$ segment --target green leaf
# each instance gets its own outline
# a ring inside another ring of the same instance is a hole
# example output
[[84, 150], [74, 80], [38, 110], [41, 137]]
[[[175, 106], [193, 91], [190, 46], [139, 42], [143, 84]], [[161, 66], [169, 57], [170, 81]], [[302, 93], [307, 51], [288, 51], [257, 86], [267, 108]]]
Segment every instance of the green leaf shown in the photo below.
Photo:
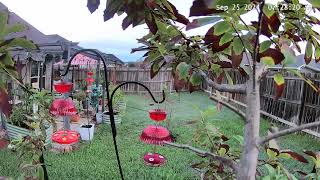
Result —
[[311, 62], [313, 51], [313, 46], [311, 41], [308, 41], [307, 44], [305, 54], [305, 58], [304, 56], [306, 64], [309, 64]]
[[308, 163], [307, 159], [306, 159], [301, 155], [297, 153], [290, 150], [284, 150], [286, 151], [282, 151], [281, 150], [280, 155], [285, 154], [291, 158], [292, 158], [300, 162], [304, 163]]
[[11, 33], [22, 32], [26, 30], [27, 28], [24, 24], [18, 23], [16, 24], [15, 24], [10, 27], [6, 29], [6, 31], [5, 35], [7, 35]]
[[233, 136], [233, 138], [241, 145], [243, 145], [244, 141], [244, 140], [243, 136], [237, 135]]
[[295, 29], [296, 28], [293, 24], [289, 22], [285, 22], [285, 26], [284, 24], [286, 30]]
[[10, 54], [11, 53], [7, 53], [1, 60], [0, 58], [0, 61], [3, 65], [8, 66], [13, 66], [14, 64], [14, 62]]
[[233, 85], [234, 84], [232, 79], [228, 72], [224, 71], [229, 85]]
[[243, 46], [239, 37], [235, 37], [233, 41], [232, 46], [233, 50], [236, 55], [240, 55], [243, 51]]
[[318, 0], [306, 0], [310, 3], [311, 3], [313, 8], [320, 8], [320, 1]]
[[162, 0], [162, 4], [173, 14], [174, 14], [174, 12], [171, 6], [167, 1], [168, 0], [164, 0], [163, 2]]
[[269, 49], [272, 43], [269, 39], [268, 41], [265, 41], [260, 44], [260, 48], [259, 51], [260, 53], [264, 52], [268, 49]]
[[179, 80], [185, 79], [183, 80], [188, 80], [189, 72], [189, 71], [191, 67], [191, 66], [186, 63], [186, 62], [183, 62], [179, 63], [177, 67], [176, 68], [177, 72], [178, 71], [179, 76]]
[[270, 148], [267, 148], [266, 152], [267, 151], [268, 158], [273, 159], [275, 159], [278, 155], [279, 151], [278, 153], [278, 150]]
[[226, 154], [227, 150], [224, 148], [220, 148], [218, 151], [219, 155], [222, 156]]
[[261, 60], [262, 61], [264, 65], [271, 67], [275, 65], [274, 61], [272, 57], [266, 56], [267, 57], [262, 57]]
[[270, 176], [274, 176], [276, 173], [276, 171], [271, 165], [267, 164], [264, 166], [267, 168], [269, 176], [272, 175]]
[[157, 26], [161, 33], [162, 30], [162, 32], [166, 32], [168, 24], [167, 26], [167, 24], [160, 21], [161, 20], [156, 20], [156, 22]]
[[0, 14], [0, 39], [1, 39], [4, 37], [4, 33], [6, 29], [8, 21], [8, 13], [7, 13], [3, 11], [1, 11]]
[[211, 17], [207, 17], [195, 19], [190, 23], [186, 26], [186, 30], [189, 30], [203, 26], [214, 23], [222, 19], [220, 18], [222, 17], [213, 16]]
[[144, 61], [144, 63], [148, 63], [152, 62], [156, 60], [160, 57], [161, 57], [161, 54], [158, 52], [160, 51], [154, 50], [152, 52], [151, 50], [148, 54], [148, 56]]
[[24, 38], [16, 38], [14, 39], [6, 46], [11, 47], [19, 47], [24, 48], [30, 50], [38, 49], [37, 48], [37, 46], [32, 42]]
[[232, 28], [231, 24], [229, 22], [225, 21], [221, 21], [214, 25], [214, 35], [217, 35], [218, 36], [222, 34], [231, 30]]
[[269, 8], [275, 6], [271, 4], [265, 4], [263, 8], [263, 13], [269, 18], [276, 12], [272, 9], [274, 8]]
[[40, 180], [44, 180], [45, 179], [44, 176], [44, 172], [42, 166], [40, 166], [37, 168], [38, 174], [38, 179]]
[[284, 59], [283, 64], [285, 66], [287, 66], [296, 62], [297, 59], [293, 51], [288, 48], [283, 48], [285, 49], [281, 49], [283, 50], [281, 51], [285, 57], [285, 61]]
[[239, 37], [235, 37], [232, 44], [233, 49], [236, 55], [240, 55], [242, 53], [244, 48], [241, 41]]
[[317, 49], [316, 47], [315, 54], [315, 59], [318, 64], [320, 61], [320, 47], [318, 47]]
[[274, 75], [274, 81], [275, 81], [277, 85], [281, 85], [284, 84], [285, 81], [284, 78], [281, 73], [278, 73]]
[[201, 84], [202, 82], [202, 77], [199, 73], [195, 72], [193, 72], [192, 76], [190, 78], [190, 82], [191, 82], [193, 86], [197, 86]]
[[221, 46], [226, 43], [230, 42], [234, 37], [232, 33], [227, 32], [227, 33], [224, 34], [221, 38], [219, 42], [219, 46]]

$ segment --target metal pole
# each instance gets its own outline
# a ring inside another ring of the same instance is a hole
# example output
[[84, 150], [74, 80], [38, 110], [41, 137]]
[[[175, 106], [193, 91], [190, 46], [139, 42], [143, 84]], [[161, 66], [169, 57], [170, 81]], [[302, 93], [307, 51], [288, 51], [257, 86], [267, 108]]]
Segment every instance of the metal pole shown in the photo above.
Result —
[[141, 86], [145, 88], [152, 98], [155, 103], [160, 103], [164, 102], [165, 98], [164, 90], [163, 93], [163, 98], [161, 101], [157, 101], [151, 92], [146, 86], [139, 82], [131, 81], [122, 83], [116, 87], [110, 96], [109, 87], [109, 82], [106, 61], [100, 53], [95, 50], [91, 49], [82, 49], [73, 55], [69, 61], [67, 67], [66, 72], [61, 76], [65, 76], [68, 72], [72, 61], [76, 55], [82, 52], [87, 51], [94, 53], [99, 57], [98, 63], [99, 65], [102, 59], [105, 71], [104, 72], [104, 76], [106, 84], [105, 89], [106, 89], [108, 104], [109, 115], [110, 119], [110, 123], [112, 131], [113, 141], [117, 160], [120, 176], [122, 180], [124, 180], [118, 149], [116, 139], [117, 131], [116, 133], [116, 128], [114, 120], [114, 114], [112, 104], [112, 100], [115, 93], [120, 87], [125, 85], [128, 84], [136, 84]]
[[49, 180], [48, 174], [45, 164], [44, 156], [43, 155], [43, 151], [42, 153], [39, 160], [43, 169], [44, 173], [44, 178], [45, 180]]

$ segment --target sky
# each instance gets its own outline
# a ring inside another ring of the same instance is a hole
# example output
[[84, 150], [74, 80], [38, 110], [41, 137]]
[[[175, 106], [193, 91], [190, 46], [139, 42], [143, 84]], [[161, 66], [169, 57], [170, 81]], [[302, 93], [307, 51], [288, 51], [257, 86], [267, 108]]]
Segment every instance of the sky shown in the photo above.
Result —
[[[137, 53], [131, 54], [131, 49], [140, 46], [135, 39], [143, 37], [148, 32], [146, 25], [141, 25], [134, 28], [129, 27], [125, 30], [122, 30], [121, 23], [125, 15], [117, 16], [106, 22], [103, 21], [103, 13], [105, 6], [106, 0], [101, 0], [101, 4], [98, 10], [92, 14], [88, 10], [86, 6], [86, 0], [1, 0], [9, 9], [17, 14], [45, 34], [58, 34], [73, 42], [80, 42], [80, 46], [87, 48], [91, 48], [98, 49], [106, 53], [111, 53], [115, 55], [125, 62], [139, 60], [144, 53]], [[188, 17], [189, 13], [189, 9], [192, 5], [193, 0], [169, 0], [176, 6], [180, 13]], [[205, 27], [192, 30], [187, 32], [188, 35], [201, 34], [205, 34], [209, 27], [210, 26], [203, 26]], [[256, 14], [248, 14], [245, 16], [252, 18], [252, 16], [256, 16]], [[266, 0], [272, 3], [274, 3], [279, 0]]]
[[[103, 13], [105, 6], [106, 0], [101, 0], [101, 4], [98, 10], [92, 14], [88, 10], [86, 6], [86, 0], [1, 0], [9, 9], [17, 14], [39, 30], [45, 34], [58, 34], [74, 42], [80, 42], [80, 46], [87, 48], [95, 48], [107, 53], [112, 53], [124, 61], [135, 61], [142, 57], [142, 53], [137, 53], [131, 54], [131, 48], [138, 47], [136, 39], [145, 35], [148, 31], [146, 25], [141, 25], [134, 28], [130, 27], [124, 31], [121, 26], [122, 20], [126, 15], [118, 16], [116, 14], [114, 18], [106, 22], [103, 21]], [[183, 14], [188, 15], [189, 8], [192, 4], [192, 0], [174, 0], [173, 3], [180, 9]]]

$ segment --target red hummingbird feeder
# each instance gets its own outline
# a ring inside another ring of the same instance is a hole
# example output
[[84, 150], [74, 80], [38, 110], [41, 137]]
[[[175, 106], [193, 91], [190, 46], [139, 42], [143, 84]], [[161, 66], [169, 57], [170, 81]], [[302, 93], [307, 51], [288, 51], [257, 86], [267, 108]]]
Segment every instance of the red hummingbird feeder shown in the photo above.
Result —
[[165, 110], [163, 109], [153, 109], [149, 111], [149, 115], [152, 120], [157, 121], [162, 121], [166, 119], [167, 114]]
[[52, 103], [50, 109], [50, 113], [56, 116], [71, 116], [77, 114], [77, 111], [73, 102], [71, 98], [66, 98], [68, 99], [55, 99]]
[[56, 132], [57, 133], [52, 134], [52, 141], [53, 141], [60, 144], [66, 144], [70, 145], [78, 142], [80, 136], [78, 132], [70, 130], [60, 130]]
[[87, 77], [89, 78], [86, 78], [86, 83], [87, 81], [88, 85], [91, 85], [94, 81], [95, 80], [91, 77]]
[[144, 160], [145, 164], [149, 166], [158, 167], [164, 164], [165, 164], [166, 160], [166, 158], [160, 154], [156, 153], [148, 153], [144, 155]]
[[94, 73], [90, 71], [88, 72], [87, 73], [88, 76], [92, 76], [93, 74]]
[[172, 142], [172, 138], [168, 130], [165, 128], [161, 126], [157, 126], [151, 125], [146, 128], [145, 128], [140, 136], [140, 140], [148, 144], [159, 145], [163, 145], [164, 140], [165, 141]]
[[64, 81], [57, 83], [54, 84], [54, 88], [57, 92], [61, 93], [65, 93], [70, 92], [73, 86], [73, 83], [67, 82], [62, 82]]

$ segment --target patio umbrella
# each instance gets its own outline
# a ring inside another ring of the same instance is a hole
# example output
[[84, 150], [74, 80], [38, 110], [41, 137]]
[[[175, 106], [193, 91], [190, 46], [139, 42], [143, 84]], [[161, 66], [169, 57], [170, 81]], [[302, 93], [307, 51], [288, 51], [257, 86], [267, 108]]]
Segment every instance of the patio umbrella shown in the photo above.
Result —
[[80, 136], [78, 132], [70, 130], [60, 130], [58, 131], [51, 136], [52, 140], [53, 141], [59, 144], [66, 144], [70, 145], [75, 143], [79, 141], [79, 138]]
[[74, 115], [78, 112], [77, 111], [73, 102], [71, 98], [66, 98], [68, 99], [56, 99], [52, 102], [50, 110], [50, 113], [56, 116], [58, 115], [61, 116], [69, 116]]
[[162, 145], [164, 141], [172, 142], [172, 138], [168, 130], [165, 128], [161, 126], [157, 126], [151, 125], [146, 128], [145, 128], [140, 136], [140, 140], [148, 144], [161, 145]]
[[166, 158], [160, 154], [156, 153], [148, 153], [146, 154], [145, 154], [143, 159], [144, 159], [145, 164], [149, 166], [157, 167], [162, 165], [165, 164], [166, 160]]
[[149, 115], [152, 120], [157, 121], [162, 121], [166, 119], [166, 115], [167, 115], [166, 111], [163, 109], [153, 109], [149, 111]]

